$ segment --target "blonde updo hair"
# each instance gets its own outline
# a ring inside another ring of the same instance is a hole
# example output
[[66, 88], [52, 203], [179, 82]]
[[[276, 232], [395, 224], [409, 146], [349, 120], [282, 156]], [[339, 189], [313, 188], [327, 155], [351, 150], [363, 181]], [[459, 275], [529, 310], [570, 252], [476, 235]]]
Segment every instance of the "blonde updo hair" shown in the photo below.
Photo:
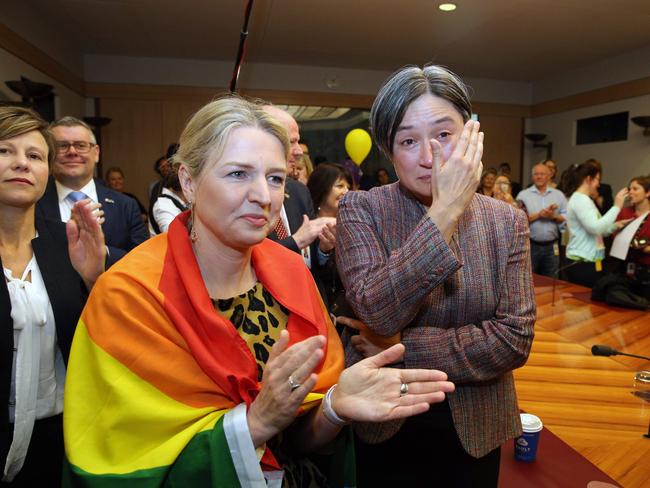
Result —
[[244, 127], [250, 127], [259, 129], [273, 136], [280, 141], [284, 149], [286, 159], [290, 149], [289, 138], [285, 127], [264, 111], [261, 107], [235, 95], [228, 95], [213, 101], [201, 108], [190, 120], [180, 136], [179, 149], [172, 158], [172, 162], [177, 170], [180, 163], [185, 165], [194, 179], [199, 179], [205, 170], [210, 161], [217, 161], [223, 153], [226, 142], [233, 130]]

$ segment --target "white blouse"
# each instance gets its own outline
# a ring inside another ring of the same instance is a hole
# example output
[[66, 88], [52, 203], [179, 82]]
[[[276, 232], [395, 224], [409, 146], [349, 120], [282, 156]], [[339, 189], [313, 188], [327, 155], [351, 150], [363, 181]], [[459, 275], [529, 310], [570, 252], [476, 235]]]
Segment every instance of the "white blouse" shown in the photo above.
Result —
[[[158, 197], [153, 206], [150, 220], [153, 219], [159, 227], [161, 233], [168, 231], [169, 226], [176, 216], [182, 212], [169, 198], [163, 197]], [[161, 194], [169, 196], [178, 202], [184, 204], [180, 198], [170, 190], [166, 188], [163, 188]], [[149, 230], [152, 237], [156, 235], [153, 226], [149, 222]]]
[[9, 450], [4, 468], [3, 481], [11, 481], [20, 470], [24, 462], [34, 425], [35, 420], [49, 417], [63, 412], [63, 398], [65, 375], [65, 366], [61, 351], [57, 344], [55, 322], [52, 308], [42, 276], [34, 255], [20, 278], [14, 278], [10, 270], [3, 268], [12, 308], [11, 313], [14, 330], [14, 347], [9, 409], [9, 420], [14, 423], [13, 440]]

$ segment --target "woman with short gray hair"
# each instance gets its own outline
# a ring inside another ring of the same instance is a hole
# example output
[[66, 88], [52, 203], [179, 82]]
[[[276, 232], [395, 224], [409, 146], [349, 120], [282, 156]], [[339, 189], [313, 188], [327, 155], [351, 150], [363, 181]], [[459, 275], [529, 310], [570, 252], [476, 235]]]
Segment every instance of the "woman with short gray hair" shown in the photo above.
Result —
[[356, 423], [359, 486], [497, 486], [501, 443], [522, 433], [512, 371], [525, 363], [532, 343], [535, 308], [528, 242], [528, 226], [525, 214], [503, 202], [474, 193], [482, 171], [483, 134], [472, 118], [468, 90], [456, 75], [440, 66], [406, 67], [385, 81], [371, 109], [373, 139], [394, 165], [399, 182], [346, 195], [339, 205], [336, 256], [347, 299], [361, 322], [346, 320], [347, 330], [343, 333], [347, 366], [376, 353], [391, 343], [400, 342], [406, 346], [404, 361], [398, 367], [436, 368], [446, 371], [457, 386], [456, 392], [427, 412], [409, 419], [379, 424]]

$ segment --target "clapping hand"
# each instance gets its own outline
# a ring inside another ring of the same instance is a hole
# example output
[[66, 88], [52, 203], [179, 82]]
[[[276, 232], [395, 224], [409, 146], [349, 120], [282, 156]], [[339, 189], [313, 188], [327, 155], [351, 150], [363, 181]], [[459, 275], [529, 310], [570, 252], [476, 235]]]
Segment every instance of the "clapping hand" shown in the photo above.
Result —
[[[304, 249], [313, 243], [319, 236], [325, 227], [329, 224], [336, 225], [336, 219], [332, 217], [321, 217], [310, 220], [307, 215], [303, 215], [303, 222], [296, 232], [291, 235], [293, 237], [299, 249]], [[329, 251], [327, 251], [321, 248], [325, 253]]]
[[82, 278], [86, 286], [90, 290], [99, 276], [105, 269], [106, 248], [105, 241], [101, 226], [104, 220], [101, 204], [93, 202], [89, 199], [84, 199], [73, 206], [70, 219], [66, 224], [66, 231], [68, 243], [68, 250], [72, 266]]
[[334, 248], [336, 244], [336, 221], [334, 220], [333, 222], [329, 221], [322, 229], [319, 235], [319, 245], [322, 252], [327, 253], [331, 252]]
[[443, 401], [446, 393], [454, 392], [454, 384], [448, 381], [445, 373], [437, 370], [417, 369], [399, 369], [383, 367], [402, 359], [405, 349], [402, 344], [397, 344], [378, 354], [363, 360], [343, 371], [332, 397], [332, 407], [339, 417], [356, 421], [381, 422], [420, 414], [428, 410], [430, 404]]
[[255, 446], [259, 446], [286, 428], [293, 422], [304, 399], [316, 384], [317, 376], [314, 371], [323, 358], [326, 340], [324, 336], [314, 336], [288, 347], [289, 341], [289, 332], [283, 329], [278, 340], [273, 346], [263, 374], [262, 387], [258, 395], [249, 408], [247, 419], [252, 439]]

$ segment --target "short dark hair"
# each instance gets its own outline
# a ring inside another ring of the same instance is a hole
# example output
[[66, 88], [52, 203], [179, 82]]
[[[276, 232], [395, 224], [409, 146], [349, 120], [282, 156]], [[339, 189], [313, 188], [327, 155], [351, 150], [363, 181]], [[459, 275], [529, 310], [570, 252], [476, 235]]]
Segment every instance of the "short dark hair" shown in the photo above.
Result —
[[311, 194], [314, 208], [317, 211], [332, 189], [335, 183], [341, 178], [345, 179], [352, 188], [352, 178], [348, 171], [340, 164], [332, 163], [320, 163], [314, 170], [308, 178], [307, 186]]
[[631, 179], [629, 184], [631, 185], [632, 182], [635, 182], [644, 188], [644, 190], [646, 193], [650, 191], [650, 176], [638, 176]]
[[109, 168], [108, 168], [105, 173], [105, 179], [108, 180], [111, 173], [119, 173], [123, 178], [124, 176], [124, 174], [120, 167], [114, 166]]
[[173, 157], [178, 151], [179, 147], [179, 143], [172, 143], [168, 146], [165, 157], [169, 160], [173, 158]]
[[370, 118], [371, 129], [375, 142], [387, 158], [391, 159], [395, 136], [398, 128], [402, 121], [406, 111], [413, 101], [425, 94], [431, 94], [452, 103], [466, 123], [470, 119], [472, 111], [469, 92], [467, 87], [459, 77], [445, 67], [434, 65], [428, 65], [423, 68], [415, 66], [407, 66], [397, 71], [386, 80], [380, 89], [371, 109]]
[[97, 142], [95, 135], [91, 127], [87, 123], [82, 120], [72, 116], [65, 116], [49, 124], [49, 129], [51, 130], [57, 127], [81, 127], [85, 128], [88, 132], [90, 137], [90, 141], [94, 144], [98, 143]]
[[160, 175], [162, 176], [160, 170], [160, 166], [163, 161], [167, 159], [165, 156], [161, 156], [155, 161], [154, 166], [154, 171]]

